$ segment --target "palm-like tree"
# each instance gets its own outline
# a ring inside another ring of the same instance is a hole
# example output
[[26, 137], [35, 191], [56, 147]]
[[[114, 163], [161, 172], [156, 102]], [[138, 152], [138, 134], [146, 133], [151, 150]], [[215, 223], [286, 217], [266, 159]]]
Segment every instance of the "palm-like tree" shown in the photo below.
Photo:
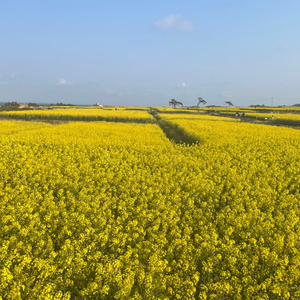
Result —
[[231, 101], [226, 101], [225, 103], [229, 106], [227, 107], [234, 106]]
[[198, 97], [198, 101], [197, 106], [198, 108], [200, 104], [203, 104], [203, 107], [207, 102], [205, 100], [200, 97]]
[[169, 101], [169, 105], [172, 105], [173, 108], [176, 108], [177, 104], [178, 105], [184, 106], [183, 105], [181, 102], [174, 100], [176, 99], [171, 99], [173, 100]]
[[197, 109], [199, 113], [199, 105], [202, 104], [203, 104], [203, 106], [207, 103], [203, 98], [199, 97], [198, 98]]

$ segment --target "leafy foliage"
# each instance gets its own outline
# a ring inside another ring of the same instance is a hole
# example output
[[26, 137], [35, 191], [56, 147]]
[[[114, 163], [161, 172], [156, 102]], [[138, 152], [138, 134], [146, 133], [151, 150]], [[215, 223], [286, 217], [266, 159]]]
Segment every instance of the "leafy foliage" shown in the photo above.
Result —
[[175, 100], [176, 99], [171, 99], [173, 100], [169, 101], [169, 106], [170, 104], [173, 108], [177, 108], [175, 107], [179, 105], [183, 106], [184, 105], [180, 102]]
[[198, 101], [197, 106], [198, 108], [200, 104], [201, 104], [205, 105], [207, 103], [203, 98], [199, 97], [198, 96]]

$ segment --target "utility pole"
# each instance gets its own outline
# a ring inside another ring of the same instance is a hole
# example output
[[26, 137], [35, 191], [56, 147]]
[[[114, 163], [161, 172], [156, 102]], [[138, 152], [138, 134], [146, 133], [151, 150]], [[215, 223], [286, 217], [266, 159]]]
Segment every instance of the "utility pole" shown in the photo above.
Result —
[[273, 106], [273, 100], [274, 98], [272, 96], [271, 101], [271, 106]]

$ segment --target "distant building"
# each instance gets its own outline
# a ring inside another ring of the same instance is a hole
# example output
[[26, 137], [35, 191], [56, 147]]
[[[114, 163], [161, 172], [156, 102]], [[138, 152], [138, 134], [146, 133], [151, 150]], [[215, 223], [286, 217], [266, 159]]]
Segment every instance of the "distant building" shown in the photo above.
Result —
[[19, 108], [27, 108], [28, 106], [28, 104], [24, 104], [22, 103], [20, 104], [19, 102]]

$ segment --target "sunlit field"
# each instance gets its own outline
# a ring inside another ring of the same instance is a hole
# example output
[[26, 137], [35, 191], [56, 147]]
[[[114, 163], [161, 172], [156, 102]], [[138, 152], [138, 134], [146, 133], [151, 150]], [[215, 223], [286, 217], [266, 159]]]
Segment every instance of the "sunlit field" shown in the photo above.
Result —
[[83, 108], [79, 109], [57, 109], [31, 110], [9, 111], [4, 111], [0, 112], [0, 118], [5, 118], [27, 120], [55, 120], [78, 121], [107, 121], [136, 122], [141, 122], [148, 123], [153, 121], [153, 117], [149, 113], [145, 111], [118, 109]]
[[[300, 131], [290, 128], [244, 123], [239, 119], [198, 114], [158, 114], [158, 123], [153, 124], [104, 122], [71, 122], [69, 118], [85, 116], [104, 116], [114, 117], [123, 111], [112, 111], [110, 116], [105, 111], [70, 110], [70, 114], [63, 114], [62, 110], [17, 112], [17, 116], [38, 113], [44, 117], [63, 116], [69, 123], [57, 125], [39, 122], [6, 120], [0, 122], [0, 299], [300, 299], [300, 271], [300, 193]], [[160, 120], [195, 143], [174, 143], [164, 135]], [[128, 117], [142, 122], [146, 119], [157, 121], [147, 111], [125, 111]]]
[[266, 119], [273, 120], [279, 123], [292, 126], [295, 125], [295, 126], [300, 125], [300, 114], [290, 113], [289, 114], [285, 113], [280, 113], [276, 112], [274, 113], [248, 113], [247, 116], [252, 118], [259, 119]]

